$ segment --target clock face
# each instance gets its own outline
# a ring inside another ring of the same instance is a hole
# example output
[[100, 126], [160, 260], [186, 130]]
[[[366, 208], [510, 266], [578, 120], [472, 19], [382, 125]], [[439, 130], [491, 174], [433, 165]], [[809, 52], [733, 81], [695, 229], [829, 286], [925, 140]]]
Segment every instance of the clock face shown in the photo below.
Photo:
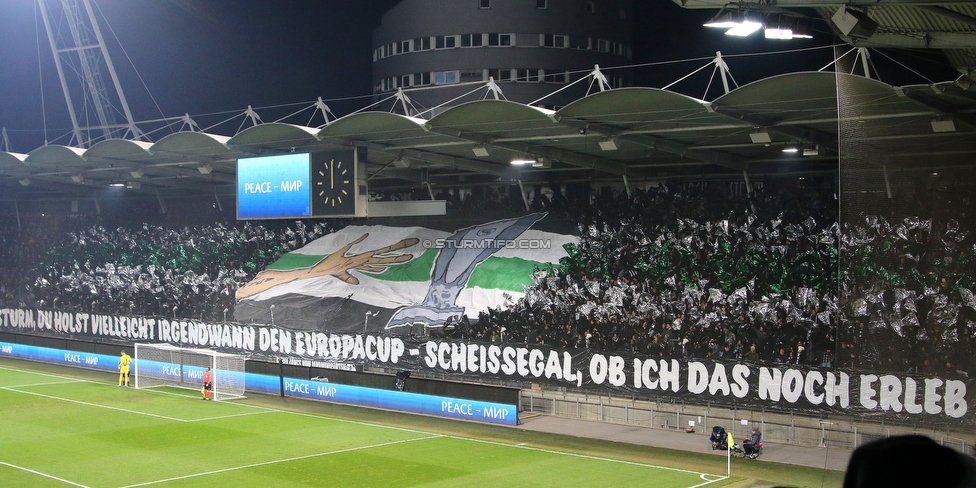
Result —
[[332, 158], [315, 165], [313, 172], [313, 215], [355, 215], [355, 175], [353, 163], [339, 159]]

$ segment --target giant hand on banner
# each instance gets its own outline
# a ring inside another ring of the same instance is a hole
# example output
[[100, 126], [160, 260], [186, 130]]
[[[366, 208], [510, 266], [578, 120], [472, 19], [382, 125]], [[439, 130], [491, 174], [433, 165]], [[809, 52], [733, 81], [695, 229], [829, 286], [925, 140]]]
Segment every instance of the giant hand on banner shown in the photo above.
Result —
[[369, 234], [367, 233], [324, 258], [312, 267], [286, 271], [270, 270], [262, 271], [252, 280], [236, 291], [236, 300], [240, 300], [258, 294], [275, 286], [301, 279], [305, 279], [326, 276], [333, 276], [349, 284], [358, 285], [360, 281], [349, 272], [356, 270], [378, 273], [383, 271], [385, 265], [406, 262], [413, 258], [413, 254], [400, 254], [393, 256], [382, 256], [388, 253], [416, 245], [420, 241], [415, 238], [403, 239], [394, 244], [374, 250], [352, 255], [347, 255], [351, 247], [365, 240]]
[[534, 213], [518, 218], [501, 220], [474, 226], [459, 230], [444, 240], [445, 247], [439, 250], [431, 275], [431, 282], [424, 302], [397, 310], [384, 329], [390, 329], [418, 324], [434, 327], [442, 327], [452, 318], [456, 318], [465, 313], [465, 308], [455, 304], [461, 291], [465, 286], [476, 266], [498, 251], [508, 242], [516, 238], [541, 219], [545, 217], [546, 213]]

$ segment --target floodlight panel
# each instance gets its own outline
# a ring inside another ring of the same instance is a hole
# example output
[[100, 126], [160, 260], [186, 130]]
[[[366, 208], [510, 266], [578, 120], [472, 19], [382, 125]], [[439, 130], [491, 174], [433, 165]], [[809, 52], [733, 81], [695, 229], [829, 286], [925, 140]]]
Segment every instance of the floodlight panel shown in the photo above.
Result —
[[729, 29], [740, 25], [741, 23], [737, 21], [727, 20], [722, 20], [718, 21], [715, 21], [703, 24], [704, 27], [721, 28]]
[[708, 27], [729, 29], [740, 25], [741, 20], [735, 12], [726, 11], [720, 13], [710, 21], [706, 22], [703, 26]]
[[766, 27], [764, 31], [765, 38], [770, 39], [788, 40], [794, 38], [792, 29], [786, 28], [772, 28]]
[[762, 23], [750, 21], [746, 21], [728, 30], [725, 34], [732, 36], [745, 37], [750, 35], [762, 28]]

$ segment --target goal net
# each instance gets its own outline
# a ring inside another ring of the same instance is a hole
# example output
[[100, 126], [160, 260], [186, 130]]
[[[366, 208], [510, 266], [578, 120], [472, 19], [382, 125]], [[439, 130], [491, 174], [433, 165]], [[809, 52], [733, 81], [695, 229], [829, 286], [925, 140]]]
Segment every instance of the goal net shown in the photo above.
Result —
[[245, 379], [244, 366], [245, 356], [223, 353], [205, 349], [183, 348], [166, 344], [144, 344], [136, 343], [135, 347], [134, 370], [136, 388], [149, 388], [165, 386], [194, 389], [199, 392], [202, 388], [205, 369], [209, 367], [212, 374], [214, 399], [219, 401], [244, 397]]

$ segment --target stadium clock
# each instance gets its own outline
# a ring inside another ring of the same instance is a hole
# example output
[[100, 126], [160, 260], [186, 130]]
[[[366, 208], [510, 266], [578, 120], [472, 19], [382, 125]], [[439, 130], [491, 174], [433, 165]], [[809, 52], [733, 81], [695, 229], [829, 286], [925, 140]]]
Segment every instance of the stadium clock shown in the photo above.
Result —
[[354, 163], [340, 158], [331, 158], [327, 160], [317, 163], [313, 169], [313, 215], [322, 216], [356, 215], [356, 202], [355, 187], [356, 183]]

